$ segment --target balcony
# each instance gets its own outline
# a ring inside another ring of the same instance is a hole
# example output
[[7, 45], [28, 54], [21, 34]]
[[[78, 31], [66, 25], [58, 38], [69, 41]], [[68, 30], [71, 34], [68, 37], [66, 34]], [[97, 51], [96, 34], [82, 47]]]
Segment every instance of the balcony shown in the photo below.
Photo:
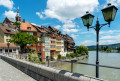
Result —
[[56, 51], [61, 51], [61, 49], [56, 49]]

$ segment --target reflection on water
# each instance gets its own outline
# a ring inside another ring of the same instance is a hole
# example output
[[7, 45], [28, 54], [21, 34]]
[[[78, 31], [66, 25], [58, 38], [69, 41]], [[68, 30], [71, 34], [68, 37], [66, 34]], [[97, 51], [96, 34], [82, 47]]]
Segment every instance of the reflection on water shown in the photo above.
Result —
[[[106, 65], [111, 66], [120, 67], [120, 53], [99, 53], [99, 61], [101, 65]], [[99, 73], [100, 78], [110, 81], [120, 81], [120, 68], [119, 70], [117, 69], [113, 69], [100, 67], [100, 75]], [[73, 69], [73, 71], [79, 73], [91, 76], [94, 76], [95, 78], [95, 66], [84, 65], [80, 64], [74, 64]], [[94, 51], [90, 51], [89, 54], [89, 58], [87, 59], [85, 59], [81, 61], [78, 62], [81, 62], [90, 63], [95, 64], [96, 58], [96, 52]], [[70, 71], [71, 70], [71, 66], [70, 64], [66, 64], [66, 65], [59, 66], [58, 68]]]

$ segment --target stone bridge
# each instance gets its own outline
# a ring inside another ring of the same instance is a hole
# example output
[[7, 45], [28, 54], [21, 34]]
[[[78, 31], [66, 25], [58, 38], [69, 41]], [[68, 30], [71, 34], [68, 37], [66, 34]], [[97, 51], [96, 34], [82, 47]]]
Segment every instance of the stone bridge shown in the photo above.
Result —
[[67, 71], [58, 69], [57, 68], [49, 67], [42, 65], [34, 63], [29, 62], [24, 60], [16, 59], [14, 58], [1, 55], [0, 56], [0, 81], [104, 81], [106, 80], [102, 80], [97, 78], [90, 77], [82, 74], [75, 73], [71, 73]]

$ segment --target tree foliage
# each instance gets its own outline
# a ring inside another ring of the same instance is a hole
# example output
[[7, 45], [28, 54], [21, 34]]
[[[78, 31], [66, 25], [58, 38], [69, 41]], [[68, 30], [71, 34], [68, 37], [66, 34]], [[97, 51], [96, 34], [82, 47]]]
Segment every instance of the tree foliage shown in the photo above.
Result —
[[21, 52], [25, 45], [26, 46], [28, 44], [32, 45], [33, 43], [37, 43], [38, 42], [37, 37], [35, 37], [32, 35], [26, 33], [22, 33], [18, 32], [19, 33], [14, 34], [9, 41], [10, 42], [12, 42], [20, 46], [21, 48]]
[[[84, 55], [87, 54], [88, 56], [88, 48], [86, 46], [82, 45], [80, 47], [79, 45], [76, 49], [76, 53], [79, 54]], [[79, 56], [80, 56], [81, 55], [79, 55]]]
[[20, 26], [20, 22], [17, 22], [17, 21], [12, 25]]

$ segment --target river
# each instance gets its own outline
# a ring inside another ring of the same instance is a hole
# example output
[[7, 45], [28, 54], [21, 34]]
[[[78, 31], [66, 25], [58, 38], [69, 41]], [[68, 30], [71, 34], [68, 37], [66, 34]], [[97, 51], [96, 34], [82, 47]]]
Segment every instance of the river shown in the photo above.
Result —
[[[111, 66], [120, 67], [120, 53], [103, 53], [99, 52], [99, 59], [100, 65], [104, 65]], [[120, 81], [120, 69], [118, 70], [119, 69], [115, 69], [100, 67], [100, 72], [99, 77], [102, 79], [110, 81]], [[74, 64], [73, 68], [73, 72], [74, 72], [86, 75], [95, 77], [95, 66], [84, 65], [80, 64]], [[96, 58], [96, 52], [94, 51], [89, 51], [89, 56], [88, 58], [81, 61], [78, 62], [81, 62], [90, 63], [95, 64]], [[67, 64], [57, 67], [58, 68], [70, 71], [71, 70], [71, 66], [70, 64]]]

